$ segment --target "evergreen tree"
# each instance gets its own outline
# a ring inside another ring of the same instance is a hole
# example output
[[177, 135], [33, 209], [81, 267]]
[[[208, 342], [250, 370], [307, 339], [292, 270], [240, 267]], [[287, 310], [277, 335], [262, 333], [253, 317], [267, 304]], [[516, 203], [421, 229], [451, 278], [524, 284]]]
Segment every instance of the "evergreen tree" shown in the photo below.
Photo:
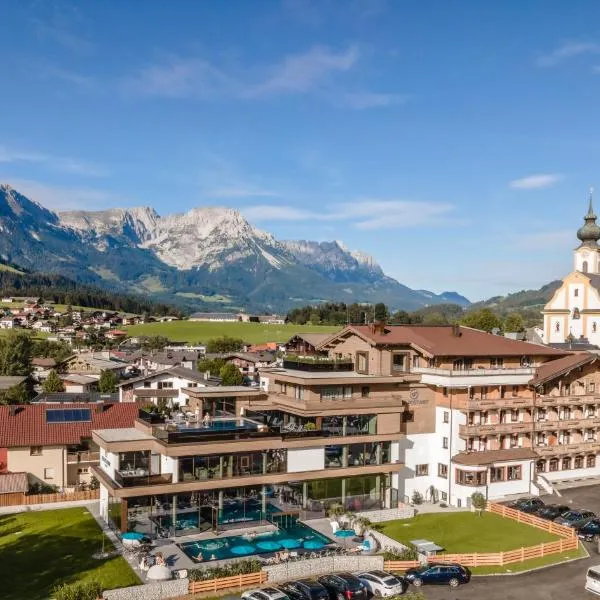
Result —
[[388, 319], [389, 315], [387, 307], [384, 303], [377, 303], [374, 307], [374, 321], [385, 321]]
[[8, 389], [4, 394], [0, 394], [0, 404], [25, 404], [30, 401], [32, 394], [27, 384], [23, 383]]
[[223, 386], [231, 386], [242, 385], [244, 382], [244, 378], [242, 374], [239, 370], [233, 363], [228, 363], [223, 366], [219, 372], [219, 377], [221, 378]]
[[98, 388], [101, 393], [112, 393], [116, 392], [118, 381], [119, 381], [117, 375], [111, 370], [105, 370], [101, 372], [100, 377], [98, 381]]
[[49, 372], [48, 376], [42, 385], [44, 392], [48, 393], [52, 393], [63, 392], [65, 388], [63, 383], [56, 371], [53, 369]]

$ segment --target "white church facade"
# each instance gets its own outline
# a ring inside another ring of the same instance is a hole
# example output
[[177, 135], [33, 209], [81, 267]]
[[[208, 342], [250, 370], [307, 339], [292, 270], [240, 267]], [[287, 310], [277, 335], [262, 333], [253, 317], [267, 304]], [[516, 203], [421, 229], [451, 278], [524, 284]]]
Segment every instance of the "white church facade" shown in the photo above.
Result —
[[597, 225], [590, 194], [589, 210], [584, 219], [585, 223], [576, 233], [581, 243], [574, 251], [574, 271], [565, 277], [561, 286], [546, 305], [543, 311], [544, 343], [548, 344], [567, 343], [571, 341], [586, 341], [591, 344], [600, 346], [600, 247], [597, 242], [600, 238], [600, 226]]

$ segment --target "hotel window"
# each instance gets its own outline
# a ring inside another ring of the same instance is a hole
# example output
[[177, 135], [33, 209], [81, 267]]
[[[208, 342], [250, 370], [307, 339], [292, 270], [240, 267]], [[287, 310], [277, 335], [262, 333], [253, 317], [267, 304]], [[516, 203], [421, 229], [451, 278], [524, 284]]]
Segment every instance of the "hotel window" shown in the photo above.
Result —
[[457, 371], [468, 370], [473, 369], [473, 363], [472, 359], [466, 358], [461, 359], [453, 360], [453, 370]]
[[571, 459], [570, 457], [566, 457], [562, 459], [562, 470], [570, 470], [571, 468]]
[[43, 450], [42, 446], [33, 446], [31, 447], [30, 448], [30, 456], [40, 456], [43, 454]]
[[443, 411], [443, 423], [449, 423], [449, 417], [450, 415], [449, 411]]
[[325, 386], [321, 388], [321, 399], [324, 400], [348, 399], [352, 397], [352, 386]]
[[578, 297], [579, 295], [579, 291], [580, 290], [576, 289], [574, 291], [574, 297]]
[[558, 471], [559, 464], [559, 460], [556, 458], [549, 460], [549, 470], [550, 472], [554, 472]]
[[583, 461], [584, 463], [583, 457], [579, 456], [574, 458], [574, 468], [577, 469], [582, 469], [583, 467]]
[[571, 388], [570, 384], [565, 384], [564, 389], [563, 387], [564, 395], [569, 396], [571, 392]]
[[507, 480], [510, 481], [520, 480], [522, 477], [521, 471], [521, 466], [519, 465], [517, 466], [511, 466], [507, 467]]
[[481, 399], [487, 399], [488, 389], [489, 388], [485, 386], [481, 388]]
[[447, 397], [448, 395], [448, 389], [447, 387], [443, 387], [443, 388], [442, 392], [444, 397]]
[[517, 448], [518, 446], [518, 435], [511, 435], [510, 438], [510, 448]]
[[294, 395], [295, 399], [303, 400], [304, 398], [304, 387], [299, 385], [298, 386], [294, 386]]
[[501, 482], [505, 480], [505, 469], [502, 467], [492, 467], [490, 470], [490, 482], [493, 483], [497, 482]]
[[593, 468], [595, 467], [596, 457], [595, 455], [588, 455], [586, 458], [586, 467], [589, 468]]
[[447, 492], [443, 492], [442, 490], [441, 495], [441, 500], [442, 502], [446, 502], [448, 497]]
[[146, 381], [143, 383], [143, 387], [146, 388], [151, 388], [151, 384], [152, 385], [150, 381]]
[[419, 366], [419, 356], [417, 355], [413, 355], [412, 360], [412, 365], [414, 368], [418, 368]]
[[474, 399], [475, 395], [475, 391], [473, 387], [469, 387], [469, 398], [470, 400]]
[[518, 422], [519, 418], [519, 411], [517, 410], [511, 410], [511, 422]]
[[392, 371], [406, 371], [406, 363], [407, 355], [403, 353], [396, 353], [392, 355]]
[[591, 394], [595, 393], [595, 383], [593, 382], [589, 382], [587, 388], [588, 393]]
[[503, 358], [497, 357], [494, 357], [490, 358], [490, 367], [493, 368], [502, 368], [503, 366]]
[[456, 469], [456, 483], [460, 485], [471, 486], [481, 486], [486, 485], [486, 471], [467, 471], [460, 469]]
[[158, 382], [158, 389], [172, 389], [173, 387], [173, 382], [171, 381], [161, 381], [163, 382]]
[[367, 386], [363, 386], [361, 389], [361, 397], [366, 398], [368, 398], [370, 394], [370, 388]]
[[438, 477], [443, 478], [447, 478], [448, 476], [448, 464], [438, 463]]
[[541, 473], [545, 472], [546, 468], [546, 461], [542, 459], [536, 462], [536, 472]]
[[45, 468], [44, 471], [44, 479], [48, 480], [50, 479], [54, 479], [55, 477], [55, 468], [51, 467], [52, 468]]
[[511, 393], [512, 397], [516, 397], [518, 396], [519, 386], [515, 385], [511, 386]]
[[287, 383], [283, 382], [281, 382], [280, 385], [280, 390], [282, 394], [287, 394]]
[[427, 464], [417, 464], [415, 468], [415, 476], [419, 477], [422, 476], [427, 476], [428, 474], [428, 469], [429, 465]]
[[449, 445], [449, 438], [447, 437], [443, 437], [442, 441], [442, 445], [443, 449], [448, 449]]

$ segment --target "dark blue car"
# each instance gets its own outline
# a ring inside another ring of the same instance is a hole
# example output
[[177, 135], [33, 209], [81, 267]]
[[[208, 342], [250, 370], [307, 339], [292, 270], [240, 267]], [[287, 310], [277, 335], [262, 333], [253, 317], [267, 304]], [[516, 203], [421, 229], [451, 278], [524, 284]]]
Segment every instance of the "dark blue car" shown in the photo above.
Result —
[[586, 523], [575, 528], [577, 533], [578, 537], [587, 541], [596, 541], [600, 539], [600, 519], [592, 519]]
[[426, 584], [450, 585], [450, 587], [455, 588], [470, 581], [471, 575], [470, 571], [466, 568], [456, 563], [447, 563], [445, 564], [438, 564], [426, 565], [410, 569], [406, 572], [405, 577], [407, 581], [417, 587]]

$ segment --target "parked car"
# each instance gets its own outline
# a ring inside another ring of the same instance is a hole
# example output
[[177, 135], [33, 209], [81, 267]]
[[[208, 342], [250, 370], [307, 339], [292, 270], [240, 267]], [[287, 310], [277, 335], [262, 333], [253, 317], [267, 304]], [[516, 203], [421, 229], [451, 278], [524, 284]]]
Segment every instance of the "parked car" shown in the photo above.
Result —
[[281, 590], [285, 592], [292, 600], [329, 600], [329, 592], [322, 584], [317, 581], [306, 579], [299, 580], [288, 582], [279, 586]]
[[512, 503], [508, 504], [511, 507], [526, 513], [533, 513], [545, 506], [544, 502], [538, 498], [521, 498]]
[[450, 563], [446, 564], [438, 564], [426, 565], [406, 570], [405, 577], [407, 581], [417, 587], [419, 587], [424, 584], [447, 584], [454, 588], [470, 581], [471, 575], [470, 571], [465, 567], [456, 563]]
[[553, 520], [558, 524], [572, 527], [576, 527], [584, 524], [596, 516], [593, 512], [585, 510], [570, 510]]
[[241, 597], [246, 600], [290, 600], [286, 594], [282, 591], [276, 588], [272, 587], [268, 587], [266, 588], [256, 589], [247, 591], [242, 593]]
[[596, 541], [600, 540], [600, 519], [594, 518], [581, 525], [575, 527], [578, 537], [587, 541]]
[[357, 577], [349, 573], [340, 573], [322, 576], [318, 578], [318, 582], [322, 584], [328, 591], [330, 600], [366, 600], [368, 596], [366, 587], [363, 584]]
[[535, 514], [541, 518], [548, 520], [554, 520], [566, 512], [570, 511], [570, 507], [566, 505], [545, 505], [536, 511]]
[[384, 571], [377, 570], [373, 570], [356, 575], [371, 594], [377, 597], [387, 597], [402, 594], [406, 591], [408, 584], [403, 578]]

